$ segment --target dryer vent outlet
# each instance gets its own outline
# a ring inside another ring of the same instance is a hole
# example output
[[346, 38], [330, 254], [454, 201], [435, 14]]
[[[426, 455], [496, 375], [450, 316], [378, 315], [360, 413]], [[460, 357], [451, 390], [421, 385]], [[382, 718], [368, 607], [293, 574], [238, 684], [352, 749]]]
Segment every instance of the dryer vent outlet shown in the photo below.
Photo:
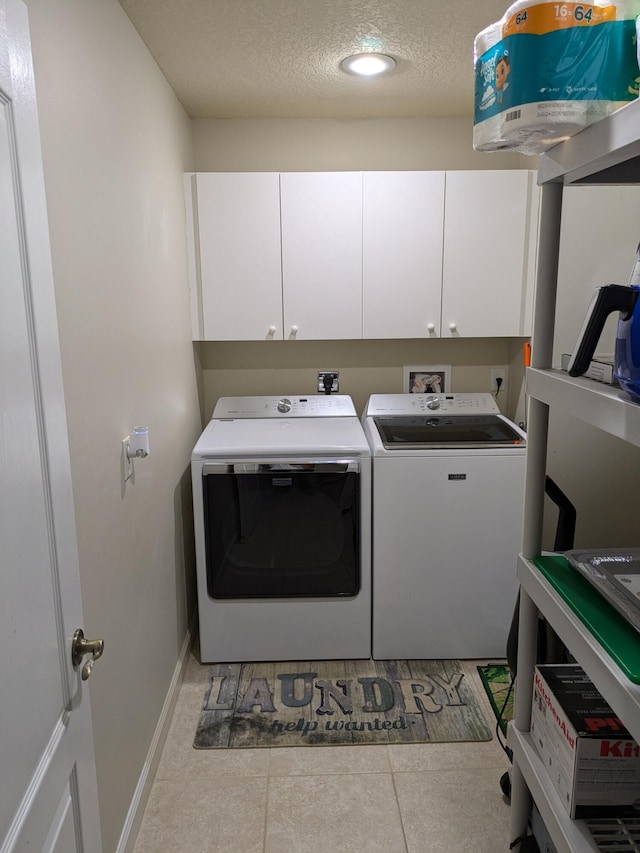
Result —
[[330, 380], [331, 382], [330, 393], [337, 393], [339, 389], [339, 371], [318, 371], [318, 382], [317, 389], [319, 393], [327, 393], [327, 387]]

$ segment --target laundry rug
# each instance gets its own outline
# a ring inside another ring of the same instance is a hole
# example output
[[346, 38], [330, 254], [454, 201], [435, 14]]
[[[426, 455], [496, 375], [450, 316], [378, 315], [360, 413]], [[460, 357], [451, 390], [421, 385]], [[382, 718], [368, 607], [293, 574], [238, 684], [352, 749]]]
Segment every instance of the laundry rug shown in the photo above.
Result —
[[210, 671], [194, 745], [197, 749], [220, 748], [275, 747], [468, 741], [488, 741], [493, 737], [473, 692], [471, 680], [465, 677], [460, 662], [455, 660], [404, 660], [372, 661], [348, 660], [283, 663], [217, 664]]
[[508, 722], [514, 718], [514, 690], [508, 691], [511, 684], [511, 674], [508, 666], [501, 664], [488, 664], [477, 667], [479, 674], [503, 734], [506, 735]]

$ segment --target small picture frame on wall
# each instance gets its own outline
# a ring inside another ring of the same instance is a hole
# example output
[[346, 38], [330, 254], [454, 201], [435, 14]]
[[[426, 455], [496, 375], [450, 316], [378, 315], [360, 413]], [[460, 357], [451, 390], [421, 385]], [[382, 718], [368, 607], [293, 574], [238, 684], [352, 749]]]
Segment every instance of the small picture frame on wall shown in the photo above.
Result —
[[437, 394], [451, 392], [451, 365], [410, 365], [404, 367], [404, 374], [403, 389], [404, 393], [432, 393]]

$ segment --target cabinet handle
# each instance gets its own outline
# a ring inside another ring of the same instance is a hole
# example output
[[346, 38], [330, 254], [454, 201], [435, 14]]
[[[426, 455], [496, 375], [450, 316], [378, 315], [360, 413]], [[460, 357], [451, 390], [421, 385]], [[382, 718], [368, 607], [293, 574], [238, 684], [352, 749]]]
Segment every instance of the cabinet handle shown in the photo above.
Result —
[[272, 336], [276, 333], [277, 329], [276, 326], [272, 325], [268, 327], [268, 333], [271, 337]]
[[299, 330], [299, 327], [296, 325], [292, 325], [290, 331], [292, 335], [296, 335]]
[[453, 322], [449, 324], [449, 328], [452, 332], [457, 330], [457, 324], [454, 322]]
[[430, 322], [427, 326], [427, 330], [430, 332], [436, 331], [435, 330], [435, 324], [431, 323]]

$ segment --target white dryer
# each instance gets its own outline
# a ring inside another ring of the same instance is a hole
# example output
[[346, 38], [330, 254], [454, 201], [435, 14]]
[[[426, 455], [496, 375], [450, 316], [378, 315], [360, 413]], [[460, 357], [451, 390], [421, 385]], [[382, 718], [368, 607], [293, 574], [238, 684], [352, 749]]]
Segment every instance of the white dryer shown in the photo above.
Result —
[[192, 472], [201, 658], [205, 662], [279, 661], [370, 658], [371, 650], [371, 462], [369, 446], [351, 399], [343, 395], [299, 397], [220, 397], [211, 419], [192, 452]]
[[503, 658], [518, 588], [516, 577], [517, 558], [521, 548], [525, 459], [525, 434], [501, 414], [491, 394], [461, 393], [438, 395], [412, 394], [372, 395], [363, 416], [363, 426], [372, 451], [373, 477], [373, 597], [372, 656], [376, 659]]

